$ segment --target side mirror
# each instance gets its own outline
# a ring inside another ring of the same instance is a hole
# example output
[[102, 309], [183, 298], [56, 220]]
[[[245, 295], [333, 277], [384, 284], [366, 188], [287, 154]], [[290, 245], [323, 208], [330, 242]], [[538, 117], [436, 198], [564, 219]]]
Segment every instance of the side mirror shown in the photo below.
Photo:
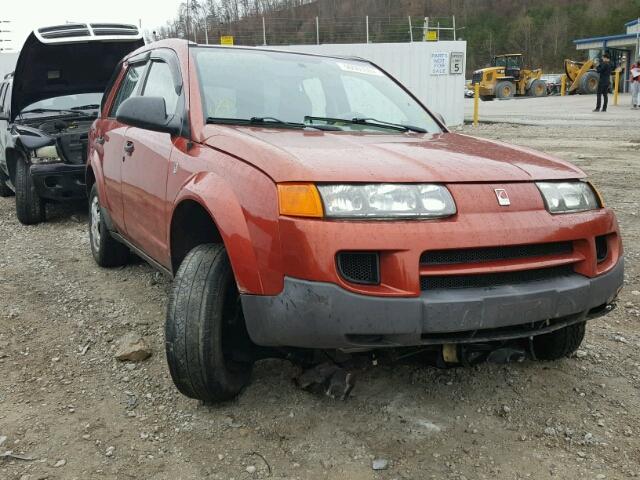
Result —
[[175, 115], [166, 115], [166, 107], [164, 98], [160, 97], [154, 97], [134, 96], [124, 101], [119, 107], [116, 113], [116, 120], [127, 125], [153, 131], [168, 133], [172, 135], [176, 135], [180, 133], [180, 126], [175, 120]]

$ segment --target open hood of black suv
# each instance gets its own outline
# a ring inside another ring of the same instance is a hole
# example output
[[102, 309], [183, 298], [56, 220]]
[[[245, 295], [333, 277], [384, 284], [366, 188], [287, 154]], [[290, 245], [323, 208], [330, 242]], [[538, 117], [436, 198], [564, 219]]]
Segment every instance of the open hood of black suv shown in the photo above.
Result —
[[117, 65], [128, 53], [144, 45], [144, 40], [135, 25], [103, 24], [74, 24], [40, 28], [30, 34], [21, 50], [15, 69], [11, 106], [11, 121], [26, 107], [38, 101], [59, 96], [87, 93], [99, 93], [103, 92]]

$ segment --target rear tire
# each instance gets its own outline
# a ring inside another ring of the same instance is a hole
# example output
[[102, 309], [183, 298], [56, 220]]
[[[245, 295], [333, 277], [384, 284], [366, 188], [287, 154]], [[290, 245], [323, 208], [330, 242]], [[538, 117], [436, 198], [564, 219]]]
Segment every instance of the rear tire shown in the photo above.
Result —
[[579, 348], [584, 338], [586, 329], [586, 322], [580, 322], [550, 333], [534, 337], [532, 348], [537, 359], [542, 360], [557, 360], [571, 355]]
[[527, 93], [531, 97], [542, 97], [547, 96], [547, 86], [545, 81], [539, 80], [534, 80], [531, 84]]
[[204, 244], [196, 247], [187, 255], [176, 274], [168, 306], [165, 330], [166, 355], [172, 379], [179, 391], [186, 396], [209, 403], [225, 401], [235, 398], [249, 382], [254, 361], [252, 344], [247, 333], [242, 312], [239, 295], [229, 260], [224, 246], [217, 244]]
[[16, 214], [19, 221], [25, 225], [32, 225], [45, 221], [45, 203], [37, 194], [30, 170], [30, 165], [26, 162], [18, 159], [16, 167], [16, 179], [15, 183], [16, 205]]
[[0, 197], [4, 197], [2, 198], [13, 196], [14, 192], [6, 185], [5, 181], [1, 178], [0, 179]]
[[599, 77], [598, 73], [594, 71], [589, 71], [585, 73], [580, 81], [578, 92], [581, 94], [596, 94], [598, 89]]
[[112, 237], [108, 229], [100, 206], [96, 184], [94, 184], [89, 195], [89, 237], [92, 254], [94, 259], [99, 266], [106, 268], [110, 268], [122, 266], [128, 264], [129, 254], [129, 249]]
[[501, 81], [496, 85], [495, 92], [495, 96], [499, 99], [505, 100], [512, 99], [515, 95], [516, 91], [516, 87], [514, 83], [510, 81]]

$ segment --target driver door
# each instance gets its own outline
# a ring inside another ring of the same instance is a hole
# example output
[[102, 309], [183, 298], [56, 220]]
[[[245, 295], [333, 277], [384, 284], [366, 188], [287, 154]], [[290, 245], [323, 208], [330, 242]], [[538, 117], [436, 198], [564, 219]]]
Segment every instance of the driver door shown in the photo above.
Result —
[[[174, 148], [174, 140], [169, 133], [155, 132], [136, 127], [130, 127], [126, 130], [122, 166], [122, 194], [126, 235], [129, 241], [153, 259], [161, 263], [167, 258], [168, 242], [166, 213], [169, 208], [166, 201], [167, 180], [171, 155]], [[177, 60], [171, 65], [172, 58], [167, 54], [157, 59], [152, 56], [141, 95], [164, 98], [167, 116], [183, 113], [176, 111], [183, 109], [181, 100], [180, 87], [176, 78]]]

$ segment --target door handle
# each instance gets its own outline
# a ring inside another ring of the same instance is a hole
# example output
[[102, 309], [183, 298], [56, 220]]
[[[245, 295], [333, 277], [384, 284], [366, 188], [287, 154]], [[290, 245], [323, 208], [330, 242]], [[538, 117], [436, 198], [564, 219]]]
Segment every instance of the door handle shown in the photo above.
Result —
[[100, 137], [102, 136], [95, 138], [95, 143], [99, 145], [104, 145], [105, 141], [104, 137]]
[[135, 149], [134, 144], [132, 141], [128, 141], [125, 143], [124, 150], [129, 156], [133, 153]]

